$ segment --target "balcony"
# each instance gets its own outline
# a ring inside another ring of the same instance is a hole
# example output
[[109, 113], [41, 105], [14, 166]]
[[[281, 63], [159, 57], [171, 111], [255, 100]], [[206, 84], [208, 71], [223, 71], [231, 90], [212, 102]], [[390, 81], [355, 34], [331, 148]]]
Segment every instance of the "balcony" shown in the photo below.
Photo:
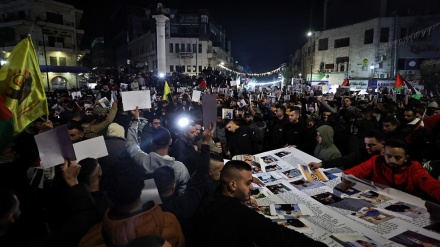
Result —
[[179, 52], [178, 55], [179, 53], [179, 57], [184, 58], [193, 58], [193, 53], [191, 52]]
[[40, 41], [38, 42], [39, 46], [46, 46], [46, 48], [56, 48], [73, 49], [76, 47], [72, 44], [68, 44], [59, 42], [51, 43], [46, 41], [44, 45], [43, 41]]

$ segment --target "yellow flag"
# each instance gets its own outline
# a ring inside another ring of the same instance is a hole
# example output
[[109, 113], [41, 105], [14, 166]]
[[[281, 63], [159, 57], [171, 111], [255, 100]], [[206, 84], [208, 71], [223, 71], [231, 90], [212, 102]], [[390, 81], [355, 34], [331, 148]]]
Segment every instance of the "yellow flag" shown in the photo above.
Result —
[[167, 82], [168, 81], [165, 81], [164, 86], [163, 96], [163, 100], [166, 100], [168, 98], [168, 94], [172, 93], [171, 92], [170, 88]]
[[8, 58], [5, 64], [0, 70], [0, 94], [4, 98], [6, 107], [12, 112], [12, 117], [14, 124], [14, 136], [25, 129], [28, 125], [41, 116], [49, 114], [47, 101], [44, 88], [40, 69], [31, 37], [27, 37], [17, 44]]

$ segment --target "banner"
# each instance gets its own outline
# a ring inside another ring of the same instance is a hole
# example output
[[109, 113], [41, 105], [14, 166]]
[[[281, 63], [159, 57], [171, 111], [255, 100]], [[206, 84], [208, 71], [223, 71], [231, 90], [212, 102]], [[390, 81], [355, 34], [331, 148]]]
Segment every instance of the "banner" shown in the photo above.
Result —
[[5, 65], [0, 70], [0, 94], [4, 98], [6, 107], [13, 113], [12, 119], [14, 123], [14, 136], [22, 131], [31, 123], [36, 119], [44, 115], [48, 115], [48, 105], [42, 80], [41, 72], [31, 38], [27, 37], [17, 44], [8, 58]]

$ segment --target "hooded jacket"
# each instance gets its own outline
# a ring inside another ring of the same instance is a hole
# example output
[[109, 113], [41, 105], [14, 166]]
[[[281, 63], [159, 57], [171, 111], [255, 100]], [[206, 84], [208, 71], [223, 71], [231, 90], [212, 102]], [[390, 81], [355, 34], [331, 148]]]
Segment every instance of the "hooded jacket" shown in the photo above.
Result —
[[137, 123], [131, 125], [129, 129], [128, 128], [126, 147], [128, 152], [130, 156], [137, 164], [141, 165], [145, 169], [147, 173], [151, 173], [157, 168], [164, 165], [170, 166], [174, 169], [176, 181], [176, 189], [180, 195], [183, 193], [186, 187], [186, 183], [187, 183], [190, 177], [189, 173], [185, 165], [181, 162], [175, 160], [174, 158], [167, 155], [165, 156], [161, 156], [154, 152], [148, 153], [143, 152], [140, 148], [137, 141]]
[[317, 131], [320, 135], [322, 139], [322, 142], [317, 144], [314, 151], [314, 156], [319, 159], [323, 161], [326, 161], [341, 157], [342, 156], [340, 152], [333, 142], [333, 137], [334, 133], [332, 127], [328, 126], [329, 125], [324, 125], [318, 128], [317, 127]]
[[349, 174], [362, 179], [367, 179], [380, 184], [394, 188], [419, 197], [427, 197], [430, 199], [434, 199], [438, 204], [440, 201], [440, 181], [437, 180], [430, 176], [420, 163], [413, 161], [407, 162], [400, 167], [392, 168], [386, 165], [385, 159], [383, 155], [377, 155], [372, 157], [368, 160], [354, 167], [344, 171], [345, 174]]

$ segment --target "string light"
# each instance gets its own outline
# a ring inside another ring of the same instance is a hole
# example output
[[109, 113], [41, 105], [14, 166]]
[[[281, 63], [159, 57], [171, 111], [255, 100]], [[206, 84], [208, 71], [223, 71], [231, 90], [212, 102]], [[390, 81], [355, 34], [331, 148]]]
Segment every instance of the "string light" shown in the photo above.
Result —
[[285, 67], [284, 65], [279, 67], [279, 68], [273, 70], [268, 72], [262, 73], [245, 73], [236, 71], [228, 68], [220, 64], [219, 63], [218, 67], [222, 67], [221, 68], [231, 72], [235, 73], [239, 75], [245, 75], [259, 77], [264, 76], [271, 75], [275, 73], [277, 73], [284, 67]]

